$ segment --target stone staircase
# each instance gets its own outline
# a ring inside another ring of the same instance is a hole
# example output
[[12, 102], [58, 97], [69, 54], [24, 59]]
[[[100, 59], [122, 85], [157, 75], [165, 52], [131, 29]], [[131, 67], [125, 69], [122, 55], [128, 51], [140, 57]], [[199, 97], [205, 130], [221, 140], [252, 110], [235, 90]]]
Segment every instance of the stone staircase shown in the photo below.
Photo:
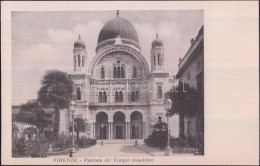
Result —
[[[103, 143], [106, 144], [133, 144], [134, 145], [135, 143], [135, 139], [126, 140], [124, 139], [117, 139], [113, 140], [103, 140]], [[143, 139], [137, 139], [138, 143], [139, 144], [143, 144]], [[97, 140], [97, 144], [101, 144], [101, 140]]]

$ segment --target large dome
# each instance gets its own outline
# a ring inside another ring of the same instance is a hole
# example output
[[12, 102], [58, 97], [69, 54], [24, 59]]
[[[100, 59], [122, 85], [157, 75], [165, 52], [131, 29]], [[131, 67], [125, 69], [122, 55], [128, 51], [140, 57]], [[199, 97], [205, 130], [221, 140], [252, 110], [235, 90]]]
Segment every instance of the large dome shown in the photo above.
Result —
[[132, 40], [138, 43], [139, 43], [139, 41], [137, 33], [135, 29], [131, 23], [127, 20], [119, 17], [117, 17], [108, 21], [103, 27], [100, 32], [98, 39], [98, 43], [100, 43], [104, 41], [109, 39], [113, 39], [117, 37], [118, 36], [120, 36], [120, 38], [123, 38]]

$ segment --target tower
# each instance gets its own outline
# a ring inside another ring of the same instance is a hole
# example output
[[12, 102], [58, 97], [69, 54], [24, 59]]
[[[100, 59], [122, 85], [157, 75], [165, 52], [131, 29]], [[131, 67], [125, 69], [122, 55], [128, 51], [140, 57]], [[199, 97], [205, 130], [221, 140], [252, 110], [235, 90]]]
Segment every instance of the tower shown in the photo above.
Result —
[[164, 70], [164, 49], [162, 40], [158, 38], [158, 34], [156, 34], [156, 39], [154, 39], [152, 43], [152, 47], [150, 52], [151, 56], [151, 70], [152, 74], [154, 72], [159, 72]]
[[85, 42], [81, 40], [81, 37], [80, 34], [78, 40], [74, 43], [73, 56], [73, 72], [76, 73], [81, 73], [86, 71], [86, 67], [87, 53], [85, 49]]

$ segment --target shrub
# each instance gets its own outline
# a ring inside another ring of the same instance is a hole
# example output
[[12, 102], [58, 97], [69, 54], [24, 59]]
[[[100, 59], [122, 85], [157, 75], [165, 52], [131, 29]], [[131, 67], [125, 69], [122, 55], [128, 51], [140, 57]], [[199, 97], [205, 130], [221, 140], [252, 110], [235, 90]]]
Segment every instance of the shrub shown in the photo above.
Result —
[[96, 140], [94, 139], [87, 138], [83, 136], [79, 138], [77, 142], [77, 144], [79, 148], [86, 148], [92, 146], [96, 144]]
[[72, 147], [72, 136], [60, 135], [62, 136], [57, 137], [54, 142], [53, 144], [53, 148], [57, 150], [65, 150]]
[[165, 148], [167, 144], [167, 136], [168, 132], [167, 130], [167, 126], [164, 122], [160, 122], [158, 123], [153, 126], [153, 130], [151, 135], [149, 135], [149, 137], [145, 139], [144, 138], [144, 142], [147, 146], [154, 147]]
[[29, 156], [26, 154], [26, 150], [27, 146], [25, 138], [21, 138], [13, 137], [12, 142], [12, 157], [24, 157]]
[[40, 135], [36, 135], [35, 139], [33, 140], [31, 139], [27, 140], [23, 137], [21, 138], [13, 137], [12, 142], [12, 156], [15, 157], [47, 157], [48, 148], [48, 144], [43, 134]]
[[26, 144], [26, 152], [27, 156], [34, 157], [32, 158], [37, 157], [47, 157], [48, 147], [49, 147], [47, 142], [43, 134], [39, 134], [41, 135], [37, 135], [34, 140], [28, 140]]

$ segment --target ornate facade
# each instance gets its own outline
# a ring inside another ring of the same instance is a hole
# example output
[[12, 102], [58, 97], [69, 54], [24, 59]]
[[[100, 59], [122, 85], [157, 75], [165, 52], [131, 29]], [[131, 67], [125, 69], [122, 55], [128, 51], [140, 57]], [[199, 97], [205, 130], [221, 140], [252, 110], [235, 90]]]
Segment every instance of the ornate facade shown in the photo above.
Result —
[[[108, 140], [119, 139], [141, 139], [146, 138], [149, 134], [151, 125], [160, 117], [165, 120], [164, 99], [164, 92], [170, 89], [169, 80], [169, 73], [164, 71], [164, 50], [163, 43], [158, 37], [158, 33], [152, 43], [150, 52], [151, 60], [151, 71], [146, 61], [141, 52], [141, 48], [139, 44], [138, 34], [133, 26], [129, 21], [118, 16], [118, 15], [106, 23], [100, 32], [96, 49], [96, 54], [88, 67], [87, 65], [88, 56], [84, 41], [80, 38], [74, 43], [73, 56], [73, 71], [70, 75], [75, 85], [74, 88], [76, 102], [75, 115], [87, 120], [91, 123], [91, 137], [97, 139], [103, 138]], [[179, 120], [178, 115], [175, 115], [170, 126], [172, 136], [178, 137], [179, 131]]]

